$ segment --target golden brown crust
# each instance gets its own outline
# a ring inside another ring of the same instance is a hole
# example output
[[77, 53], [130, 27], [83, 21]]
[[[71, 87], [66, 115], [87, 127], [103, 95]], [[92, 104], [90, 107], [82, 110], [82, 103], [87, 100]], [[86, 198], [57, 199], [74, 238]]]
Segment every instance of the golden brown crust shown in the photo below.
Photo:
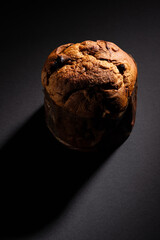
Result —
[[125, 110], [128, 104], [128, 100], [132, 93], [137, 77], [137, 69], [136, 64], [133, 58], [113, 43], [101, 40], [93, 41], [88, 40], [81, 43], [77, 43], [75, 44], [71, 43], [63, 45], [55, 49], [48, 57], [42, 70], [42, 85], [56, 104], [79, 116], [90, 117], [98, 116], [115, 118], [121, 116]]

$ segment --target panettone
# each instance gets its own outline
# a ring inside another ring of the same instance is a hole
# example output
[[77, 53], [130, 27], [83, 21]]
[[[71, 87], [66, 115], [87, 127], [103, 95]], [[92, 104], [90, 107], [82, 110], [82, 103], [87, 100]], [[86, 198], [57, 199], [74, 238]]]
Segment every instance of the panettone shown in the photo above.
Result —
[[60, 46], [50, 53], [43, 67], [41, 76], [45, 97], [45, 103], [46, 121], [50, 130], [57, 139], [69, 147], [81, 150], [88, 150], [95, 149], [106, 142], [106, 147], [112, 144], [116, 143], [117, 139], [123, 139], [127, 137], [131, 131], [135, 121], [137, 86], [137, 66], [133, 58], [113, 43], [101, 40], [93, 41], [88, 40], [81, 43], [71, 43]]

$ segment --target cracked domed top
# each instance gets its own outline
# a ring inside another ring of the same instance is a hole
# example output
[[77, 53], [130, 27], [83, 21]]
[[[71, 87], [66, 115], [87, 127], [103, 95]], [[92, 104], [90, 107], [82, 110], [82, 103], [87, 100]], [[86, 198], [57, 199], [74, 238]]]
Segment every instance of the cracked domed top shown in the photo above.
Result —
[[137, 67], [133, 58], [113, 43], [101, 40], [93, 41], [88, 40], [81, 43], [77, 43], [75, 44], [71, 43], [60, 46], [50, 53], [43, 67], [41, 76], [42, 78], [42, 84], [45, 90], [54, 103], [70, 112], [83, 117], [93, 117], [97, 116], [102, 117], [116, 118], [121, 116], [127, 107], [129, 99], [132, 94], [137, 78]]

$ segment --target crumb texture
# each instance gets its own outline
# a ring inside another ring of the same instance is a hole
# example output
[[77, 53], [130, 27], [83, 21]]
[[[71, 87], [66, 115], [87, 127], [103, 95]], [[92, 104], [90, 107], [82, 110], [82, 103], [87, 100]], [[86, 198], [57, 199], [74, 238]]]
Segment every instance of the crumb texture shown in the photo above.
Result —
[[96, 116], [105, 117], [116, 118], [121, 116], [128, 106], [129, 98], [131, 97], [137, 78], [137, 67], [133, 58], [113, 43], [101, 40], [93, 41], [88, 40], [81, 43], [77, 43], [75, 44], [71, 43], [60, 46], [50, 53], [43, 67], [41, 77], [43, 87], [57, 106], [63, 107], [68, 111], [82, 117], [92, 117]]

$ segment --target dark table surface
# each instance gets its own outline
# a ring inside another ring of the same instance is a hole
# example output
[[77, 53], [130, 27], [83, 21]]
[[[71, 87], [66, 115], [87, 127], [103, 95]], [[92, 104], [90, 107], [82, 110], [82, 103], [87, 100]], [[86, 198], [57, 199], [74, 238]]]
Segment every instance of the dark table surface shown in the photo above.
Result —
[[[0, 239], [51, 240], [153, 240], [160, 239], [160, 102], [160, 18], [158, 5], [153, 2], [117, 1], [87, 3], [83, 2], [59, 2], [55, 5], [47, 5], [41, 2], [37, 5], [6, 3], [1, 6], [1, 21], [0, 108], [0, 172], [0, 219], [2, 223], [0, 227]], [[104, 158], [95, 154], [79, 153], [68, 150], [55, 141], [46, 127], [44, 121], [43, 95], [40, 77], [43, 64], [49, 53], [58, 46], [70, 42], [80, 42], [88, 39], [93, 40], [101, 39], [113, 42], [134, 57], [138, 66], [138, 99], [136, 123], [130, 137], [117, 149]]]

